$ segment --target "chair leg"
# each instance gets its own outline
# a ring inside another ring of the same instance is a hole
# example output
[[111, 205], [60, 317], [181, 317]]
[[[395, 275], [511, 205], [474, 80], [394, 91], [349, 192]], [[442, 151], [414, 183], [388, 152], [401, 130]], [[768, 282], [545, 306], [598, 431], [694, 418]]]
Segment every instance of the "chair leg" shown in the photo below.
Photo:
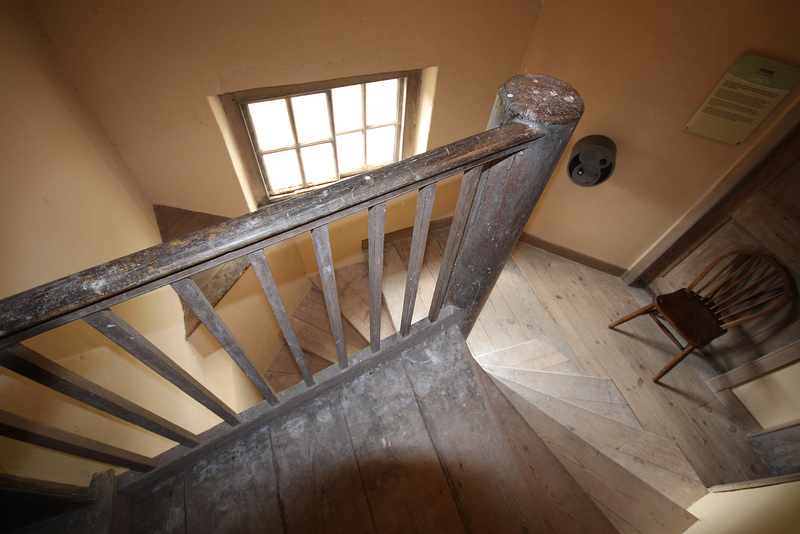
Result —
[[612, 329], [636, 317], [655, 312], [655, 304], [652, 303], [610, 324], [608, 328]]
[[679, 363], [690, 353], [695, 349], [695, 345], [689, 344], [682, 350], [682, 352], [666, 365], [652, 380], [654, 383], [658, 383], [659, 380], [670, 371]]

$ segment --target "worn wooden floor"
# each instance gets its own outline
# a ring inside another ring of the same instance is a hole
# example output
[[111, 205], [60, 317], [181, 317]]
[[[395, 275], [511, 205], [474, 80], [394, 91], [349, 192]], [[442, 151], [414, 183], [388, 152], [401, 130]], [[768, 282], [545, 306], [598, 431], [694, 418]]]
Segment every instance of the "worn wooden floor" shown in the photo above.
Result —
[[[700, 355], [692, 355], [663, 379], [658, 386], [650, 380], [675, 354], [675, 348], [652, 321], [634, 320], [613, 331], [607, 328], [608, 324], [649, 301], [645, 290], [629, 288], [617, 278], [525, 244], [519, 243], [510, 259], [467, 341], [472, 353], [477, 356], [503, 351], [528, 350], [526, 344], [537, 342], [570, 360], [549, 371], [568, 372], [612, 379], [643, 430], [676, 442], [706, 486], [735, 482], [769, 476], [769, 472], [744, 438], [745, 433], [740, 424], [709, 389], [702, 378], [716, 373]], [[387, 244], [384, 278], [384, 298], [392, 321], [398, 325], [409, 239]], [[426, 314], [448, 229], [433, 231], [429, 236], [414, 316], [416, 321]], [[287, 384], [299, 382], [300, 377], [283, 374]], [[281, 369], [291, 372], [291, 365]]]
[[745, 433], [738, 422], [709, 389], [694, 368], [708, 365], [697, 355], [678, 366], [657, 385], [650, 379], [676, 352], [674, 347], [652, 321], [634, 320], [613, 331], [606, 328], [609, 323], [641, 306], [646, 295], [625, 285], [617, 278], [524, 244], [518, 244], [504, 274], [506, 280], [498, 284], [480, 321], [483, 332], [477, 328], [468, 340], [474, 352], [486, 351], [489, 342], [496, 351], [497, 345], [525, 338], [542, 340], [573, 358], [588, 374], [612, 379], [645, 431], [676, 442], [706, 486], [770, 476], [768, 470], [744, 439]]
[[430, 338], [326, 393], [186, 469], [138, 493], [131, 504], [132, 532], [399, 532], [486, 532], [599, 533], [615, 531], [604, 515], [470, 358], [460, 331], [452, 329]]

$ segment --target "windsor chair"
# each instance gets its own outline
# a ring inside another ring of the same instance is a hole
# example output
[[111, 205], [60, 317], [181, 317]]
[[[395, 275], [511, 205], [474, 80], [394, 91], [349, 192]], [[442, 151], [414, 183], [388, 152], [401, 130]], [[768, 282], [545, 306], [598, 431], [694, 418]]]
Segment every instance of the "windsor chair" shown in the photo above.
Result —
[[[755, 251], [736, 250], [724, 254], [715, 259], [691, 284], [674, 292], [657, 296], [652, 303], [610, 324], [611, 330], [638, 316], [649, 315], [679, 349], [680, 353], [667, 364], [652, 380], [656, 383], [696, 348], [704, 347], [733, 327], [776, 311], [788, 301], [791, 295], [791, 287], [789, 277], [785, 269], [769, 256]], [[686, 341], [685, 345], [675, 336], [668, 326]]]

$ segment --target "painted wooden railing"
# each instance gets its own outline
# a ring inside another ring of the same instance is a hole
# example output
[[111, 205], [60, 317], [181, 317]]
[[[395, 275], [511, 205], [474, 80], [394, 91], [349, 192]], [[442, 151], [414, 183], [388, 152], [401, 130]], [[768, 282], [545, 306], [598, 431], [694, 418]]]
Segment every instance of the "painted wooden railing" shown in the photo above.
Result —
[[[22, 344], [26, 339], [76, 320], [87, 323], [223, 420], [218, 427], [234, 427], [286, 402], [291, 396], [277, 396], [190, 276], [245, 255], [250, 262], [303, 377], [306, 389], [316, 386], [264, 254], [266, 247], [306, 232], [311, 233], [338, 358], [338, 371], [346, 369], [349, 363], [386, 352], [417, 333], [446, 320], [458, 324], [467, 336], [525, 225], [583, 111], [582, 99], [569, 85], [547, 76], [523, 75], [511, 79], [500, 87], [487, 131], [403, 161], [270, 206], [203, 231], [141, 251], [30, 290], [0, 301], [0, 364], [14, 372], [93, 407], [190, 448], [206, 445], [228, 433], [216, 427], [198, 436], [59, 365]], [[238, 414], [110, 309], [113, 306], [169, 284], [208, 329], [266, 400], [253, 413]], [[327, 225], [360, 210], [368, 210], [369, 240], [370, 347], [360, 356], [347, 358]], [[411, 191], [419, 191], [400, 332], [385, 341], [380, 339], [382, 271], [386, 202]], [[60, 430], [0, 409], [0, 435], [136, 471], [148, 471], [169, 461], [169, 454], [153, 459]], [[436, 187], [441, 179], [465, 171], [428, 319], [412, 326], [411, 321]]]

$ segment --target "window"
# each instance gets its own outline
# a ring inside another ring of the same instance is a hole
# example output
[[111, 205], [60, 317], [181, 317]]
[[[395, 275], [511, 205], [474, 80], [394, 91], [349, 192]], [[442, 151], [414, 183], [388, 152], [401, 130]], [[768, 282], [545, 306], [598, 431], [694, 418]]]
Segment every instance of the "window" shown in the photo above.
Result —
[[223, 102], [250, 177], [251, 186], [258, 192], [262, 205], [308, 189], [314, 188], [397, 161], [409, 153], [409, 131], [404, 126], [415, 121], [406, 119], [414, 116], [419, 85], [419, 71], [413, 71], [292, 86], [247, 91], [223, 95]]

